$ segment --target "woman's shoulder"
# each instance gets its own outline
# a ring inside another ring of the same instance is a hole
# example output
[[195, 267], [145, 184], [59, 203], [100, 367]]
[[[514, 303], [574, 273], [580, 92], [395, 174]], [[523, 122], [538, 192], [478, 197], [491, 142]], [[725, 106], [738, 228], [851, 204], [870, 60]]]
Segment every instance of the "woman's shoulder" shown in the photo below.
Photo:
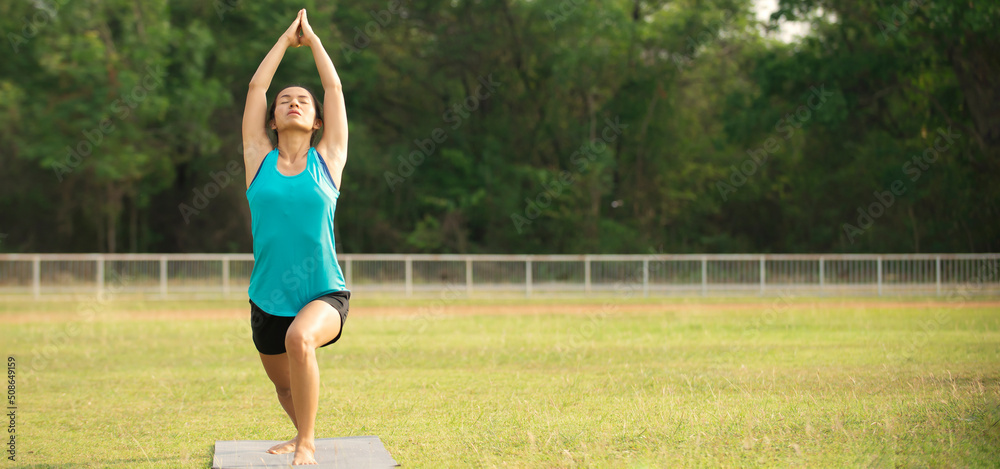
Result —
[[316, 157], [316, 161], [322, 170], [325, 175], [326, 179], [330, 182], [334, 189], [339, 192], [339, 189], [334, 181], [331, 173], [329, 167], [329, 165], [324, 156], [314, 147], [310, 147], [309, 153], [315, 153]]
[[326, 149], [322, 149], [315, 147], [317, 146], [313, 146], [309, 148], [309, 152], [316, 154], [319, 160], [325, 164], [329, 163], [328, 156], [326, 153]]

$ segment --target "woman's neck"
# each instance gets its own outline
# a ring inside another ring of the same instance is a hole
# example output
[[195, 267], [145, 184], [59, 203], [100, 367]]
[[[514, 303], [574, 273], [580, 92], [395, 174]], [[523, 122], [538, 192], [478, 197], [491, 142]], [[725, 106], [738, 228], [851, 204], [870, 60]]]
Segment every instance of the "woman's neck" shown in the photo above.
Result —
[[280, 136], [278, 145], [279, 157], [284, 158], [293, 163], [299, 159], [306, 156], [311, 147], [310, 142], [311, 135], [305, 134], [287, 134]]

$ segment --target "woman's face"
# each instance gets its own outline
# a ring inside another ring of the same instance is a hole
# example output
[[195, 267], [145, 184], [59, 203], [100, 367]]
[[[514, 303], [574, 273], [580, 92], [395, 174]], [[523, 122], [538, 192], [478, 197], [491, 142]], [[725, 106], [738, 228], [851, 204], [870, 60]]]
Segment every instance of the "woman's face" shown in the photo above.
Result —
[[320, 123], [316, 121], [316, 108], [311, 96], [303, 87], [289, 87], [279, 92], [276, 103], [272, 128], [280, 132], [292, 129], [300, 129], [304, 131], [309, 131], [319, 128]]

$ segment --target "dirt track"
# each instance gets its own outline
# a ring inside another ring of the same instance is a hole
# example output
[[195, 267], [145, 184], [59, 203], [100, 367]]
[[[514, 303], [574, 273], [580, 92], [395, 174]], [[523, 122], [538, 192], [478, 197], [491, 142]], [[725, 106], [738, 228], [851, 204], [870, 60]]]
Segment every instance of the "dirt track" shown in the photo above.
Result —
[[[731, 303], [680, 303], [646, 304], [614, 303], [597, 300], [591, 304], [538, 304], [448, 305], [441, 307], [430, 301], [426, 306], [356, 306], [351, 309], [351, 314], [377, 317], [416, 317], [427, 314], [453, 316], [493, 315], [506, 314], [532, 315], [545, 314], [596, 314], [600, 312], [613, 313], [673, 312], [678, 313], [711, 313], [727, 311], [749, 311], [769, 308], [773, 302], [767, 301], [756, 303], [735, 302]], [[94, 315], [93, 319], [138, 320], [179, 319], [243, 319], [249, 317], [249, 308], [227, 308], [202, 310], [147, 310], [126, 312], [114, 311]], [[940, 306], [957, 307], [960, 303], [941, 301], [882, 301], [846, 300], [842, 302], [829, 301], [817, 302], [793, 302], [788, 305], [795, 309], [856, 308], [890, 309], [909, 308], [931, 308]], [[75, 311], [59, 312], [27, 312], [0, 313], [0, 323], [15, 323], [83, 320], [89, 318]], [[1000, 308], [1000, 301], [968, 301], [965, 306]]]

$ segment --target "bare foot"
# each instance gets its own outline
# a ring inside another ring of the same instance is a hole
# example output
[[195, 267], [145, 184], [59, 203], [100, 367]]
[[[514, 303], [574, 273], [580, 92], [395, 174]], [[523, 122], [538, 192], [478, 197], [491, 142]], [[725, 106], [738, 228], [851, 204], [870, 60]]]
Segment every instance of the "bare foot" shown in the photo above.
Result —
[[275, 454], [284, 454], [289, 453], [295, 450], [297, 442], [298, 437], [286, 442], [278, 444], [274, 446], [267, 450], [268, 453]]
[[318, 464], [314, 457], [315, 449], [314, 442], [304, 442], [301, 444], [297, 445], [292, 465], [313, 465]]

